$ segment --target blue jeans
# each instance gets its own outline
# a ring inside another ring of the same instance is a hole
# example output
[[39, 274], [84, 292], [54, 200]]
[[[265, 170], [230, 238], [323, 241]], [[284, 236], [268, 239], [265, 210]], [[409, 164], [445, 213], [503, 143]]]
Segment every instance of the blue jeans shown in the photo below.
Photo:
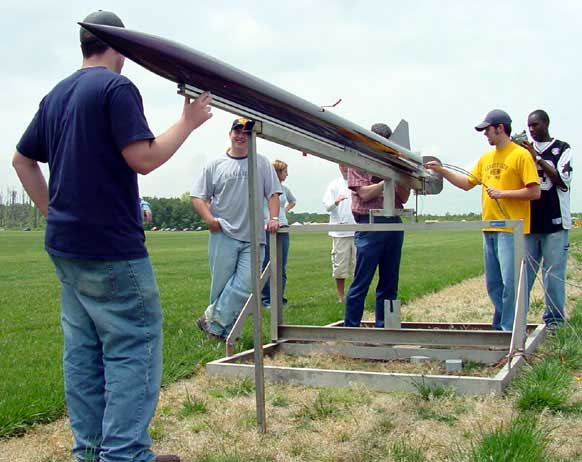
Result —
[[162, 375], [162, 315], [157, 284], [148, 258], [124, 261], [88, 261], [51, 256], [61, 283], [61, 320], [64, 336], [64, 353], [63, 358], [66, 402], [74, 441], [73, 454], [80, 460], [110, 462], [126, 461], [144, 462], [153, 460], [155, 456], [150, 450], [151, 442], [147, 430], [157, 405]]
[[[365, 299], [377, 267], [379, 271], [379, 278], [376, 290], [376, 305], [375, 309], [376, 321], [376, 327], [384, 327], [384, 300], [393, 300], [397, 299], [400, 263], [404, 236], [404, 231], [385, 231], [363, 232], [357, 231], [355, 235], [356, 255], [356, 263], [354, 279], [347, 295], [344, 326], [349, 327], [360, 327], [364, 309]], [[374, 217], [374, 223], [402, 223], [400, 217]], [[369, 223], [369, 215], [358, 215], [356, 219], [357, 223]]]
[[[289, 233], [280, 233], [278, 236], [282, 243], [282, 289], [281, 294], [282, 292], [283, 303], [287, 303], [287, 299], [285, 297], [285, 291], [287, 279], [286, 270], [290, 240]], [[269, 277], [262, 291], [262, 304], [269, 307], [271, 302], [270, 297], [270, 279]], [[265, 253], [262, 266], [263, 271], [270, 259], [270, 239], [269, 233], [266, 233], [266, 244]]]
[[528, 278], [528, 288], [530, 292], [535, 280], [542, 258], [542, 276], [545, 298], [545, 308], [543, 319], [546, 325], [564, 323], [565, 291], [565, 284], [569, 242], [569, 234], [567, 229], [551, 233], [543, 233], [526, 235], [526, 242]]
[[511, 331], [513, 328], [514, 317], [515, 313], [516, 291], [514, 279], [514, 238], [512, 233], [504, 232], [493, 232], [485, 231], [483, 234], [485, 267], [486, 285], [489, 296], [494, 306], [494, 314], [492, 324], [493, 328], [498, 330]]
[[[205, 312], [208, 324], [208, 330], [215, 335], [226, 338], [230, 332], [237, 318], [248, 298], [252, 289], [251, 280], [251, 244], [231, 238], [221, 231], [214, 233], [210, 233], [208, 247], [211, 276], [210, 303]], [[264, 252], [264, 246], [261, 244], [261, 252]]]

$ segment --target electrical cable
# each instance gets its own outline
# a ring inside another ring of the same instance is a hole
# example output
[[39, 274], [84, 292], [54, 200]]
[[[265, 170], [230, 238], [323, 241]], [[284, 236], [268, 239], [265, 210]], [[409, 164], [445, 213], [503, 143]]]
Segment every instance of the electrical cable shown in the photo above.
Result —
[[[488, 188], [489, 186], [484, 183], [480, 178], [468, 171], [460, 167], [450, 164], [443, 163], [442, 166], [451, 170], [455, 172], [463, 174], [471, 178], [478, 184]], [[510, 218], [502, 206], [498, 198], [493, 198], [504, 217], [509, 220]]]

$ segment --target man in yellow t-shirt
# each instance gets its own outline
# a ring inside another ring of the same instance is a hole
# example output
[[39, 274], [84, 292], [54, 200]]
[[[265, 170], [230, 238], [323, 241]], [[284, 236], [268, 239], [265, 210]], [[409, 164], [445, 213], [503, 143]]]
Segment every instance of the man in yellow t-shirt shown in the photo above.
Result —
[[[483, 132], [488, 142], [494, 149], [483, 154], [469, 176], [464, 175], [443, 167], [436, 161], [428, 162], [425, 167], [439, 173], [452, 184], [464, 190], [469, 190], [478, 185], [482, 185], [482, 220], [509, 220], [522, 219], [524, 223], [524, 234], [530, 234], [530, 201], [540, 198], [540, 183], [535, 164], [529, 152], [511, 141], [511, 117], [504, 111], [496, 109], [487, 114], [484, 121], [475, 127], [476, 131]], [[512, 331], [515, 309], [514, 260], [514, 248], [513, 235], [508, 228], [488, 228], [484, 230], [484, 253], [487, 290], [494, 306], [493, 329]]]

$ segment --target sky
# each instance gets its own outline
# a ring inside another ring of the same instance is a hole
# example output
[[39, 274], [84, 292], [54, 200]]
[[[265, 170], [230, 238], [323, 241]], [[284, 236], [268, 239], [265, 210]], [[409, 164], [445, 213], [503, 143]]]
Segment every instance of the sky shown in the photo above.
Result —
[[[582, 4], [575, 0], [551, 2], [537, 0], [474, 2], [454, 1], [296, 0], [292, 2], [249, 0], [242, 2], [215, 0], [147, 2], [139, 1], [24, 1], [3, 0], [0, 5], [0, 46], [2, 102], [0, 109], [0, 191], [20, 185], [10, 163], [17, 143], [34, 114], [42, 97], [59, 81], [81, 67], [77, 20], [98, 9], [116, 11], [128, 28], [171, 39], [212, 56], [316, 104], [327, 105], [343, 99], [333, 112], [365, 128], [382, 121], [394, 128], [403, 117], [410, 125], [411, 149], [424, 155], [433, 155], [447, 163], [469, 169], [489, 147], [483, 135], [473, 129], [490, 109], [502, 108], [512, 116], [514, 133], [526, 129], [527, 114], [540, 107], [550, 113], [550, 134], [571, 144], [575, 156], [582, 137], [577, 118], [582, 99], [579, 82], [582, 72], [579, 50], [582, 39]], [[147, 176], [139, 176], [140, 192], [144, 196], [177, 197], [188, 191], [205, 162], [223, 153], [228, 143], [228, 130], [234, 116], [214, 108], [212, 119], [194, 132], [169, 162]], [[290, 164], [287, 184], [298, 199], [295, 211], [324, 212], [321, 199], [327, 184], [339, 174], [336, 164], [259, 139], [258, 151], [273, 160], [278, 158]], [[148, 121], [154, 133], [159, 135], [180, 117], [182, 98], [176, 94], [176, 85], [127, 60], [123, 72], [140, 88]], [[465, 193], [446, 183], [441, 195], [418, 197], [419, 214], [480, 212], [480, 188]], [[582, 194], [574, 165], [572, 210], [581, 211]], [[406, 207], [416, 205], [413, 196]]]

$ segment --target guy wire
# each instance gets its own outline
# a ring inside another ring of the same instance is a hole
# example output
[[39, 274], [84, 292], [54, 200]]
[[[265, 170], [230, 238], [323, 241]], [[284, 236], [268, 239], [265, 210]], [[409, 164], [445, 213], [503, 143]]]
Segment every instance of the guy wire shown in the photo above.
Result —
[[[478, 184], [483, 186], [487, 188], [488, 186], [482, 182], [482, 180], [470, 172], [460, 167], [450, 164], [443, 163], [442, 166], [459, 173], [463, 174], [471, 178]], [[494, 198], [495, 201], [499, 209], [505, 218], [509, 220], [510, 218], [502, 206], [498, 198]]]

